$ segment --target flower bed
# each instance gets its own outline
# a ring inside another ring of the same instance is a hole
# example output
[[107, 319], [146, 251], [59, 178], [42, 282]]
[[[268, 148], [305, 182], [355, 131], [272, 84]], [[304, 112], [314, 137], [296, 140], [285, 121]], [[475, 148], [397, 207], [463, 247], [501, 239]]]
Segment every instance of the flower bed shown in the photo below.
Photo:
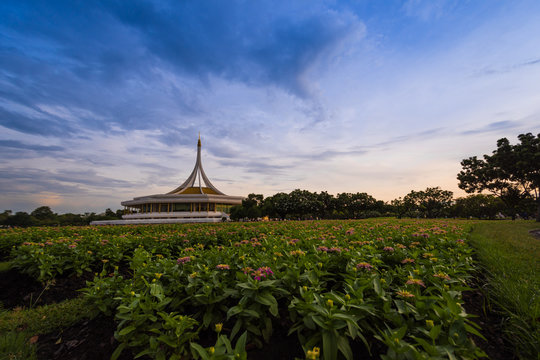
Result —
[[[466, 241], [466, 229], [452, 221], [324, 221], [235, 224], [218, 224], [73, 228], [71, 235], [60, 229], [57, 237], [52, 231], [40, 239], [35, 237], [12, 250], [13, 262], [18, 268], [42, 281], [67, 273], [94, 272], [95, 276], [83, 292], [102, 313], [114, 316], [118, 322], [116, 338], [121, 342], [115, 356], [125, 348], [156, 358], [246, 358], [245, 346], [270, 344], [276, 327], [287, 327], [290, 335], [297, 337], [307, 358], [354, 359], [353, 349], [381, 352], [384, 359], [477, 358], [483, 353], [470, 341], [468, 333], [479, 333], [462, 308], [461, 291], [466, 289], [465, 280], [472, 269], [471, 250]], [[10, 238], [16, 238], [15, 230], [5, 230]]]

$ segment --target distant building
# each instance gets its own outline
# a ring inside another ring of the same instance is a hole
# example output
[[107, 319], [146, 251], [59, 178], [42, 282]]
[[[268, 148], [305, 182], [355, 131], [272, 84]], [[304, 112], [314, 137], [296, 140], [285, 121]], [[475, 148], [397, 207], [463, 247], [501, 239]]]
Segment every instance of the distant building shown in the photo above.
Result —
[[122, 220], [109, 220], [92, 222], [91, 225], [141, 224], [184, 223], [207, 222], [218, 222], [229, 218], [230, 208], [235, 205], [241, 205], [243, 197], [226, 195], [215, 187], [207, 177], [203, 169], [201, 159], [201, 141], [199, 136], [197, 148], [197, 159], [193, 171], [184, 183], [169, 193], [139, 197], [121, 203], [125, 208]]

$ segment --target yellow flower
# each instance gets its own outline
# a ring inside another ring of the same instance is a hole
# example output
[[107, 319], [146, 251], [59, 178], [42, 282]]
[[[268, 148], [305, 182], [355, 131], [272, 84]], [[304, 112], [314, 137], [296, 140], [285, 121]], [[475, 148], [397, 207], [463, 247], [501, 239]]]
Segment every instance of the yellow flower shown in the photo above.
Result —
[[333, 307], [333, 300], [329, 299], [328, 298], [327, 303], [329, 307]]
[[132, 291], [130, 292], [131, 296], [134, 296], [136, 294], [134, 293], [136, 292]]
[[155, 273], [155, 277], [158, 279], [164, 274], [161, 273]]
[[308, 287], [304, 285], [303, 288], [302, 286], [303, 291], [307, 291], [308, 289]]
[[426, 320], [426, 325], [428, 328], [432, 328], [434, 325], [434, 324], [433, 320]]
[[191, 279], [192, 278], [195, 278], [197, 276], [197, 272], [193, 272], [193, 273], [189, 275]]
[[345, 298], [347, 301], [351, 299], [349, 298], [351, 298], [349, 294], [347, 294], [346, 293]]
[[312, 350], [308, 350], [306, 355], [306, 359], [310, 360], [314, 360], [318, 359], [320, 354], [320, 350], [318, 347], [314, 347]]
[[214, 347], [210, 347], [209, 350], [209, 352], [210, 354], [214, 354], [215, 350], [215, 348]]
[[222, 323], [219, 323], [215, 324], [215, 331], [219, 333], [220, 332], [221, 332], [223, 325]]

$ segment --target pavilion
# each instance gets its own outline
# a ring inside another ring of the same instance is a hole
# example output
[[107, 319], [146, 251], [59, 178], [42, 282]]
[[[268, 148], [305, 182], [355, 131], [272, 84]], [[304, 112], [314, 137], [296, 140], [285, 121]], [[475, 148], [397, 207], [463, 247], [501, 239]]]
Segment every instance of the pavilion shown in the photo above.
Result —
[[196, 164], [192, 172], [185, 182], [169, 193], [136, 197], [131, 200], [120, 202], [124, 207], [123, 220], [114, 220], [94, 221], [90, 225], [142, 224], [185, 223], [212, 222], [220, 222], [229, 219], [230, 207], [242, 204], [243, 197], [226, 195], [215, 187], [210, 181], [203, 170], [201, 159], [201, 140], [199, 135]]

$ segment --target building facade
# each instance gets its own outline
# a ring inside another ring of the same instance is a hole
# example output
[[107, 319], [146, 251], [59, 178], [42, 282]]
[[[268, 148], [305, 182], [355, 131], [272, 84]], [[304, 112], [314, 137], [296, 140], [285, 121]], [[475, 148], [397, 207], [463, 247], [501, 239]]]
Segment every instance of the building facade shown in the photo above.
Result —
[[120, 202], [124, 207], [123, 220], [110, 220], [92, 222], [92, 225], [138, 224], [183, 223], [206, 222], [217, 222], [228, 220], [231, 207], [242, 203], [243, 197], [239, 196], [229, 196], [220, 191], [210, 182], [203, 169], [201, 159], [201, 141], [199, 136], [197, 148], [197, 158], [195, 166], [192, 172], [185, 182], [169, 193], [137, 197], [131, 200]]

